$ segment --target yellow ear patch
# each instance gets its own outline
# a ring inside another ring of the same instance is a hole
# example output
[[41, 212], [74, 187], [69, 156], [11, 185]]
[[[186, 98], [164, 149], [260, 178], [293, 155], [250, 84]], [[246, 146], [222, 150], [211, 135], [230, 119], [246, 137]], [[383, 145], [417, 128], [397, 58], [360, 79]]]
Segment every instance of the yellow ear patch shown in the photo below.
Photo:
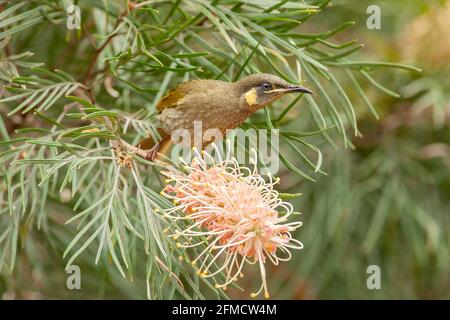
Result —
[[254, 88], [245, 93], [245, 99], [247, 104], [249, 105], [253, 105], [257, 103], [257, 94], [255, 89]]

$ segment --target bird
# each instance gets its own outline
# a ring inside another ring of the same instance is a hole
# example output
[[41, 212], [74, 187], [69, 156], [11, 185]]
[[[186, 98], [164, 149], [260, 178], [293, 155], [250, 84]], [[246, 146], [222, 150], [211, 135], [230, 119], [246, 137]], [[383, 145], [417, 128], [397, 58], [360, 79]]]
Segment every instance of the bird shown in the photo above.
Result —
[[[146, 157], [147, 160], [153, 161], [159, 152], [164, 153], [170, 148], [172, 134], [178, 130], [183, 129], [194, 137], [194, 121], [201, 121], [201, 128], [203, 132], [209, 129], [216, 129], [223, 133], [240, 125], [252, 114], [277, 99], [289, 93], [299, 93], [314, 94], [311, 90], [303, 86], [291, 84], [277, 76], [265, 73], [259, 73], [246, 76], [236, 82], [231, 82], [209, 79], [192, 79], [178, 85], [159, 100], [156, 105], [156, 123], [161, 140], [157, 141], [151, 137], [142, 140], [138, 145], [139, 149], [149, 150]], [[205, 139], [201, 142], [203, 148], [213, 141]]]

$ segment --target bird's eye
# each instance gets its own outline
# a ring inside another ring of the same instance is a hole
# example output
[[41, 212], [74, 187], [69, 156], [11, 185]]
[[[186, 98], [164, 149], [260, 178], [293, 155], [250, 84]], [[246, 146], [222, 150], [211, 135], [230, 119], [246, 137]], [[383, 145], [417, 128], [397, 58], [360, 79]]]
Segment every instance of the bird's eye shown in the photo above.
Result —
[[272, 85], [271, 84], [267, 82], [263, 82], [261, 85], [261, 87], [263, 90], [264, 91], [268, 91], [272, 89]]

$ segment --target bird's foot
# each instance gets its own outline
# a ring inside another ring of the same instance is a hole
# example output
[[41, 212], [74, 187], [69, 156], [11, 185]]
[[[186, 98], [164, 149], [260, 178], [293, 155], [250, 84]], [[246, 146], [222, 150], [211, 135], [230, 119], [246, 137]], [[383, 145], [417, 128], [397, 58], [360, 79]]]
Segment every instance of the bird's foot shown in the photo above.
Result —
[[149, 150], [147, 154], [145, 159], [152, 162], [156, 159], [159, 149], [159, 144], [157, 144]]

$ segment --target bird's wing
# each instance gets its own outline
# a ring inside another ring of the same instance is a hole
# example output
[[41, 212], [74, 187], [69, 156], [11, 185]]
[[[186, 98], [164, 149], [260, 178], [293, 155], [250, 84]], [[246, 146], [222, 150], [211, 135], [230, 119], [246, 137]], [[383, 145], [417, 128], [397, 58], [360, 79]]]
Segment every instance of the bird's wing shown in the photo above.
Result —
[[164, 96], [160, 99], [156, 106], [156, 109], [158, 113], [167, 108], [172, 108], [176, 107], [191, 90], [192, 85], [195, 80], [191, 80], [186, 82], [182, 83], [175, 88], [171, 90]]
[[177, 89], [172, 89], [164, 96], [160, 99], [156, 106], [157, 112], [159, 113], [163, 110], [167, 108], [173, 108], [177, 106], [179, 100], [183, 98], [186, 95], [182, 92], [177, 91]]

